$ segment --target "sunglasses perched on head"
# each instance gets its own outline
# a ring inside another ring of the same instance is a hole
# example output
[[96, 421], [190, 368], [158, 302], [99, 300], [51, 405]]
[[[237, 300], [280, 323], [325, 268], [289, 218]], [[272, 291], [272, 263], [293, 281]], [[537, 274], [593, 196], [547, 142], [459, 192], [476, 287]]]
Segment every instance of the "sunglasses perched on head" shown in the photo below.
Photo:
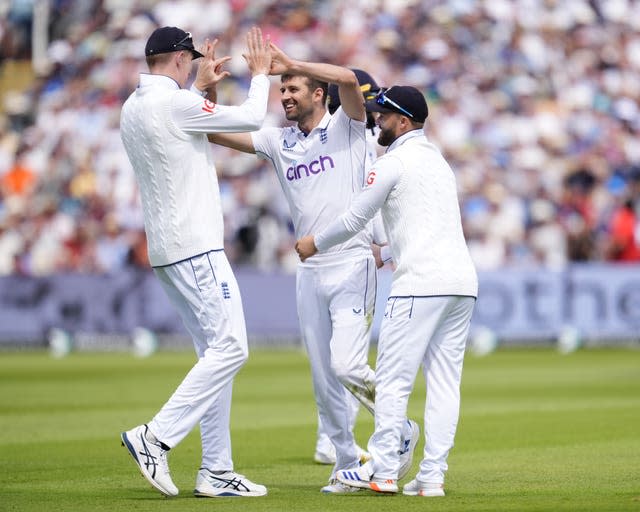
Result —
[[[192, 38], [192, 34], [189, 32], [187, 32], [185, 37], [177, 43], [176, 43], [172, 46], [175, 48], [182, 48], [190, 50], [193, 48]], [[184, 43], [189, 42], [190, 46]]]
[[407, 116], [413, 119], [414, 115], [402, 107], [397, 103], [386, 96], [384, 90], [381, 90], [375, 97], [376, 103], [381, 106], [397, 112]]

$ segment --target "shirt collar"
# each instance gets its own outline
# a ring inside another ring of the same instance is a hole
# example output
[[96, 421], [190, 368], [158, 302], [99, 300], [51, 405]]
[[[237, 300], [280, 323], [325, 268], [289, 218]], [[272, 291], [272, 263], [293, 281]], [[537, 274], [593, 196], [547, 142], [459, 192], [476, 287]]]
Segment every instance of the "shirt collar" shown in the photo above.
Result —
[[[316, 127], [311, 130], [312, 131], [319, 129], [326, 129], [332, 117], [330, 113], [326, 111], [323, 117]], [[299, 129], [298, 125], [295, 125], [294, 128], [299, 139], [300, 138], [306, 138], [311, 132], [305, 136], [304, 132]]]
[[140, 73], [140, 78], [138, 87], [145, 87], [149, 86], [154, 85], [162, 87], [169, 89], [180, 89], [179, 84], [173, 79], [165, 75], [146, 73]]
[[385, 152], [388, 152], [403, 144], [407, 141], [413, 138], [417, 137], [424, 136], [423, 129], [414, 129], [404, 134], [399, 137], [387, 148]]

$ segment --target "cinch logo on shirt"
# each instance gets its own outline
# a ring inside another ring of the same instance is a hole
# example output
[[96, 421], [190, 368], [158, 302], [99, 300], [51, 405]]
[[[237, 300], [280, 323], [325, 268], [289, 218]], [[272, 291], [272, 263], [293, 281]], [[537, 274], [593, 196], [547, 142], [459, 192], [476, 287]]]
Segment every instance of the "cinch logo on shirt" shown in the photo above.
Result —
[[330, 156], [320, 156], [318, 160], [314, 160], [308, 164], [301, 164], [292, 166], [287, 169], [286, 174], [287, 180], [291, 181], [296, 180], [313, 175], [316, 175], [324, 171], [329, 168], [332, 169], [335, 167], [333, 160]]

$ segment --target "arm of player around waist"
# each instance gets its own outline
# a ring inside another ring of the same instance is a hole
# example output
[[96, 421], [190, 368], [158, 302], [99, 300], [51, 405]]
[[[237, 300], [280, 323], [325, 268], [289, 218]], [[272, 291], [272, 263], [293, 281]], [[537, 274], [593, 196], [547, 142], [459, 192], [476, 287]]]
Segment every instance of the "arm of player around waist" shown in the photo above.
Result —
[[316, 247], [321, 251], [347, 240], [363, 229], [384, 203], [389, 193], [399, 180], [399, 172], [397, 166], [379, 160], [370, 171], [367, 180], [367, 185], [360, 194], [356, 197], [347, 211], [335, 220], [321, 232], [315, 235], [314, 240]]

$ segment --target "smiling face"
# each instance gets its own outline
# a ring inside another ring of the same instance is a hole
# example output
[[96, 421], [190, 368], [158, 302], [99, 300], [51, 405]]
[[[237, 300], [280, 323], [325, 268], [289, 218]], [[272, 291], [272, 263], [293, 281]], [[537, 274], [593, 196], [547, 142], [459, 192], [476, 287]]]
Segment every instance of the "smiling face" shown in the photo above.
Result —
[[318, 89], [312, 91], [309, 85], [308, 79], [302, 76], [292, 76], [285, 79], [281, 85], [280, 91], [281, 93], [281, 100], [287, 120], [302, 123], [314, 114], [314, 100], [318, 94]]

